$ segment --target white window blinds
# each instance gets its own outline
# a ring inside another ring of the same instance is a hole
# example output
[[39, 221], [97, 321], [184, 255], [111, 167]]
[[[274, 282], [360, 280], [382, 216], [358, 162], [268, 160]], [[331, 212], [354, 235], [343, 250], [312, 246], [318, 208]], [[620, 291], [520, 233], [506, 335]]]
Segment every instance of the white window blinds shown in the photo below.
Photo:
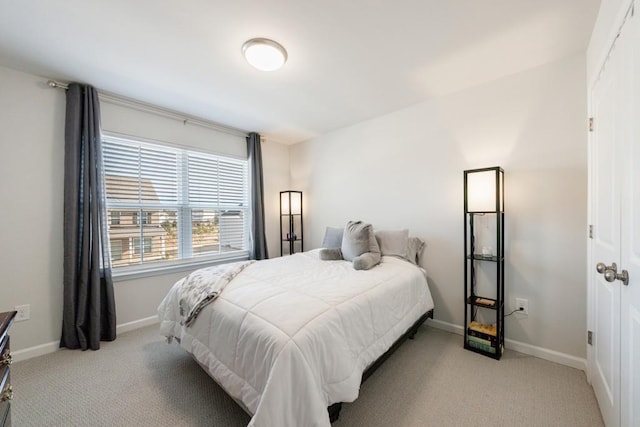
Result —
[[247, 257], [248, 183], [247, 161], [223, 156], [128, 139], [105, 136], [103, 140], [104, 169], [107, 197], [108, 225], [112, 264], [115, 268], [179, 262], [197, 257], [222, 258]]

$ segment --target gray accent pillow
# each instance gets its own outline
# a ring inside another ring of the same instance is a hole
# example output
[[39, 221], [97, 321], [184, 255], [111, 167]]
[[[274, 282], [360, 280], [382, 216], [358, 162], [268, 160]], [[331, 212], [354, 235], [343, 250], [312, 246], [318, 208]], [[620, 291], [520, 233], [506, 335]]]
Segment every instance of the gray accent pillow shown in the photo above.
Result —
[[354, 258], [353, 262], [353, 266], [355, 270], [367, 270], [373, 267], [379, 263], [381, 259], [381, 256], [379, 252], [366, 252]]
[[407, 228], [402, 230], [381, 230], [374, 232], [379, 245], [382, 256], [396, 256], [406, 258], [407, 256], [408, 232]]
[[376, 240], [371, 224], [367, 224], [360, 221], [349, 221], [345, 227], [341, 247], [342, 255], [345, 260], [352, 261], [358, 256], [366, 252], [380, 252], [380, 249]]
[[425, 242], [421, 239], [416, 237], [410, 237], [408, 240], [407, 247], [406, 252], [407, 250], [406, 259], [415, 265], [419, 264], [419, 258], [425, 246]]
[[343, 236], [344, 228], [330, 227], [326, 227], [326, 229], [322, 246], [324, 248], [340, 248], [342, 244], [342, 240]]
[[341, 260], [343, 259], [342, 254], [340, 248], [322, 248], [319, 253], [319, 258], [322, 260]]

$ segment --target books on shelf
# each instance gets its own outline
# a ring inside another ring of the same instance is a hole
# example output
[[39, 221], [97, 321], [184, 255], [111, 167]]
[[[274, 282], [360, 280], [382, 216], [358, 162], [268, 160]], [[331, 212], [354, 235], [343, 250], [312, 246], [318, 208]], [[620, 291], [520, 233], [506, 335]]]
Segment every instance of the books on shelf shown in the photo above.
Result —
[[498, 345], [498, 340], [495, 325], [487, 325], [473, 320], [468, 326], [466, 336], [466, 340], [469, 346], [492, 354], [496, 354], [496, 349]]
[[497, 342], [497, 337], [470, 329], [468, 329], [467, 332], [467, 336], [474, 337], [488, 342], [492, 345], [495, 345]]
[[471, 335], [470, 335], [466, 338], [470, 341], [472, 341], [476, 343], [488, 346], [492, 346], [492, 341], [482, 338]]
[[469, 325], [467, 329], [496, 337], [497, 332], [496, 327], [496, 325], [487, 325], [476, 321], [472, 321]]
[[[470, 347], [474, 348], [490, 353], [495, 354], [497, 349], [489, 344], [486, 344], [482, 342], [477, 341], [481, 339], [471, 336], [467, 336], [467, 342]], [[487, 342], [489, 341], [483, 340], [481, 340]]]

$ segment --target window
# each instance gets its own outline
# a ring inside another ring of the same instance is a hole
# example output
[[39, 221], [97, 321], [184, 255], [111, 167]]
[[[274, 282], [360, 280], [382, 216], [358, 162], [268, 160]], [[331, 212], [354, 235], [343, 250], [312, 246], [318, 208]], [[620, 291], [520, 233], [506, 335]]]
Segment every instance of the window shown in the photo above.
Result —
[[248, 225], [248, 166], [245, 160], [111, 136], [103, 136], [103, 155], [112, 266], [138, 270], [142, 266], [164, 266], [199, 260], [245, 258], [248, 254], [247, 247]]
[[[152, 212], [144, 211], [146, 212], [143, 212], [142, 220], [142, 224], [145, 225], [151, 225], [152, 223]], [[139, 225], [139, 219], [138, 221], [139, 213], [137, 212], [132, 212], [132, 223], [135, 225]]]
[[122, 241], [120, 240], [111, 240], [110, 243], [111, 257], [112, 263], [116, 263], [122, 259]]
[[[143, 241], [143, 254], [152, 254], [153, 252], [152, 245], [153, 247], [153, 238], [151, 237], [145, 237]], [[137, 255], [141, 254], [140, 249], [141, 251], [140, 238], [134, 238], [132, 239], [133, 247], [133, 253]]]
[[152, 212], [145, 212], [143, 217], [142, 220], [142, 224], [145, 225], [152, 225]]
[[110, 219], [110, 224], [113, 225], [120, 225], [120, 212], [118, 211], [111, 211], [109, 215]]

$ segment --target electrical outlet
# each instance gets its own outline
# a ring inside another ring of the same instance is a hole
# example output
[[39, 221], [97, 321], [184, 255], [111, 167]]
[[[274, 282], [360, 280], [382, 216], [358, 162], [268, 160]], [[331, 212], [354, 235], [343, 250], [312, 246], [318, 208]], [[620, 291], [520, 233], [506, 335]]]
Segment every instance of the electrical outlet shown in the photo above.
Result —
[[27, 304], [25, 305], [15, 306], [14, 308], [17, 312], [17, 313], [14, 320], [17, 322], [22, 321], [29, 320], [30, 318], [30, 306], [31, 305]]
[[528, 315], [528, 300], [526, 299], [521, 298], [517, 298], [515, 299], [516, 305], [516, 309], [520, 310], [515, 313], [520, 313], [526, 315]]

